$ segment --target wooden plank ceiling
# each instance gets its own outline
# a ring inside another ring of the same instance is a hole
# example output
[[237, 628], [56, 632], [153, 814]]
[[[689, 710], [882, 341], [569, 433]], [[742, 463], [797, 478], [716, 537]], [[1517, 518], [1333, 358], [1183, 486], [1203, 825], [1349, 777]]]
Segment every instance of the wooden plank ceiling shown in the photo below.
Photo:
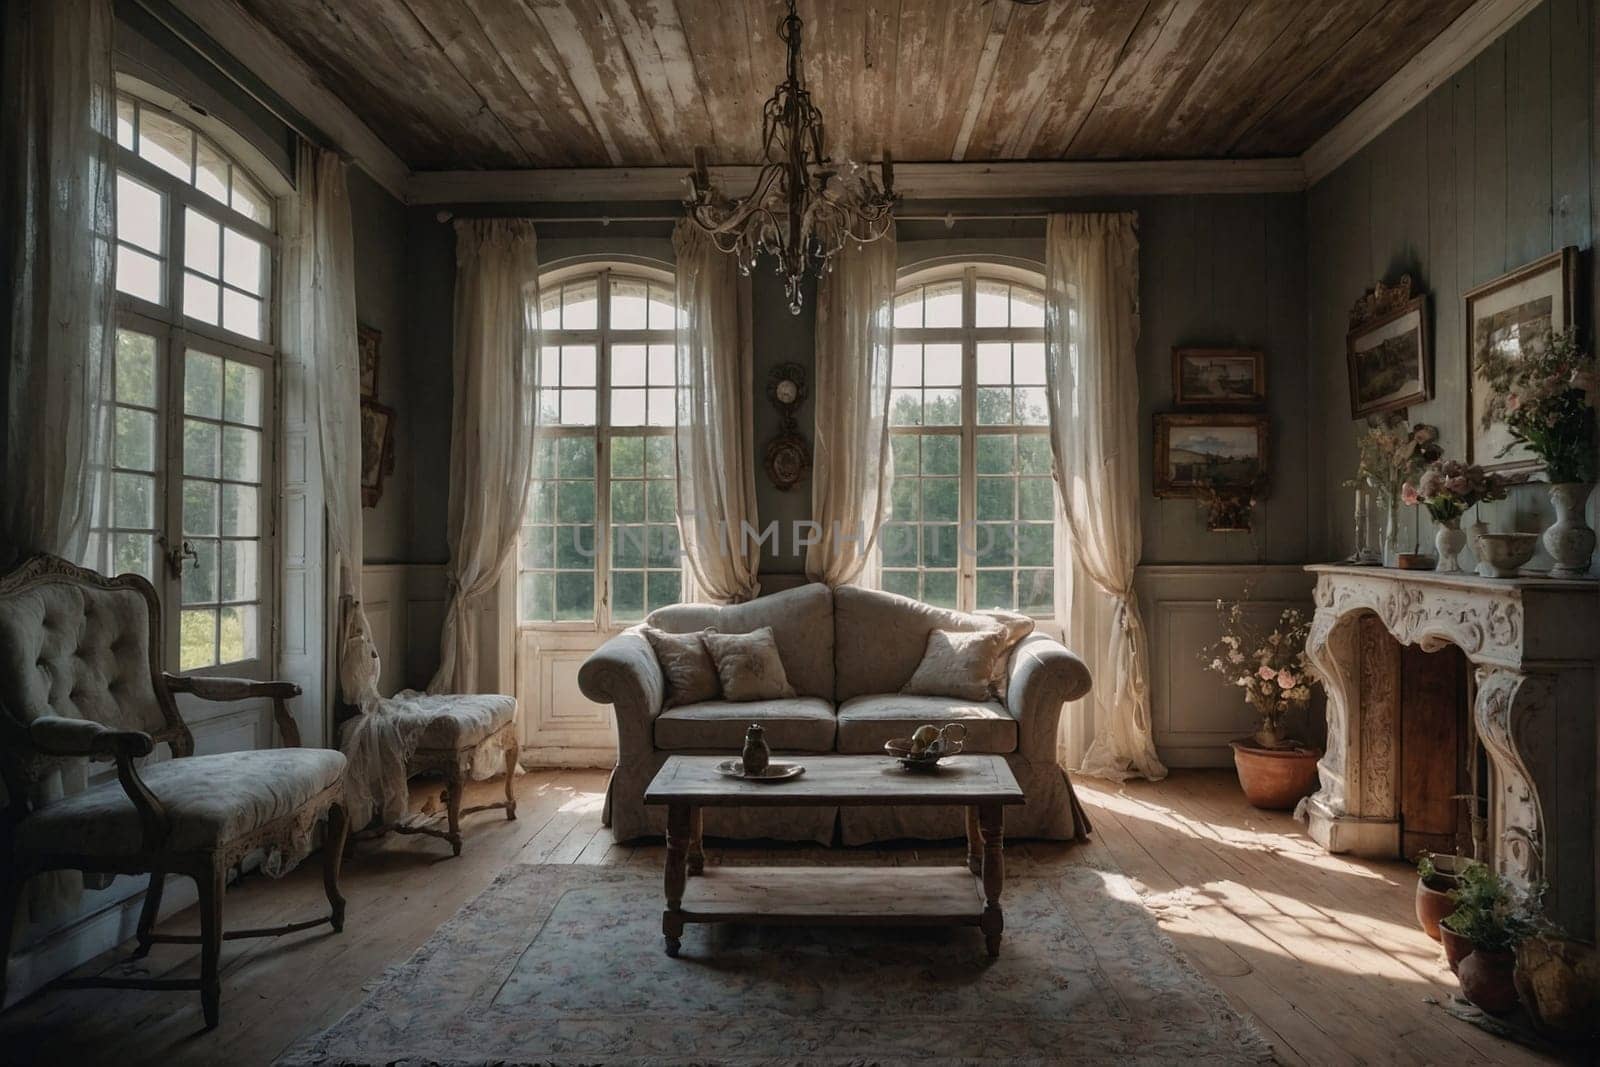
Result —
[[[1072, 160], [1230, 158], [1298, 155], [1467, 9], [1472, 0], [1052, 0], [1030, 7], [1003, 0], [801, 0], [807, 81], [828, 124], [829, 152], [836, 158], [876, 158], [885, 147], [904, 161]], [[277, 34], [411, 166], [418, 170], [685, 165], [699, 144], [721, 165], [759, 161], [759, 108], [782, 76], [784, 55], [774, 30], [784, 8], [780, 0], [230, 0]]]

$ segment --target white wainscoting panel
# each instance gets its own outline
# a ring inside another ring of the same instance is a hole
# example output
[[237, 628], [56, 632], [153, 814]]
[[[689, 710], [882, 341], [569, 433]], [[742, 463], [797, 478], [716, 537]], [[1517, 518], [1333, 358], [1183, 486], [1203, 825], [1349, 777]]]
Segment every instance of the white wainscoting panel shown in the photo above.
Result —
[[[1267, 632], [1285, 608], [1296, 607], [1310, 616], [1314, 578], [1297, 565], [1162, 565], [1139, 567], [1135, 583], [1151, 647], [1151, 698], [1155, 743], [1164, 762], [1173, 767], [1232, 767], [1229, 740], [1252, 733], [1257, 719], [1236, 688], [1205, 669], [1199, 653], [1220, 635], [1216, 599], [1238, 599], [1249, 582], [1252, 606], [1247, 613], [1253, 624]], [[1316, 699], [1309, 713], [1294, 717], [1290, 724], [1297, 736], [1319, 744], [1322, 719]]]
[[517, 692], [522, 723], [523, 761], [528, 766], [612, 767], [616, 758], [616, 732], [611, 706], [591, 702], [578, 688], [577, 675], [584, 661], [608, 636], [589, 631], [557, 631], [519, 630], [517, 642]]

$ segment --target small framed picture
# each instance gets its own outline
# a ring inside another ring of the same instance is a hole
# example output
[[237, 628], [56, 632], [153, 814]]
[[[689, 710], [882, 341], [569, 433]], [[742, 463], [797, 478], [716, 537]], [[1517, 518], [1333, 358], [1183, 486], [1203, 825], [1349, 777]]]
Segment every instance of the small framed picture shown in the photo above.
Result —
[[1488, 388], [1475, 371], [1481, 355], [1497, 348], [1502, 354], [1518, 358], [1533, 345], [1540, 345], [1551, 330], [1565, 330], [1573, 326], [1578, 267], [1578, 248], [1569, 246], [1477, 287], [1464, 294], [1469, 358], [1467, 378], [1468, 461], [1497, 472], [1531, 474], [1540, 470], [1540, 462], [1525, 446], [1515, 443], [1504, 425], [1482, 426]]
[[360, 392], [361, 397], [375, 400], [378, 395], [378, 388], [381, 334], [378, 330], [362, 325], [358, 325], [358, 357]]
[[1266, 399], [1266, 373], [1264, 353], [1258, 350], [1219, 348], [1179, 348], [1173, 348], [1173, 384], [1175, 405], [1182, 407], [1244, 407], [1264, 404]]
[[1199, 487], [1250, 487], [1259, 485], [1269, 470], [1269, 418], [1266, 414], [1222, 413], [1214, 414], [1159, 414], [1155, 415], [1154, 490], [1157, 497], [1192, 496]]
[[381, 498], [384, 478], [394, 470], [394, 413], [392, 409], [378, 402], [364, 398], [361, 402], [361, 490], [363, 507], [374, 507]]
[[1432, 390], [1432, 368], [1426, 295], [1420, 295], [1393, 309], [1351, 328], [1347, 336], [1347, 354], [1352, 420], [1403, 408], [1429, 400]]

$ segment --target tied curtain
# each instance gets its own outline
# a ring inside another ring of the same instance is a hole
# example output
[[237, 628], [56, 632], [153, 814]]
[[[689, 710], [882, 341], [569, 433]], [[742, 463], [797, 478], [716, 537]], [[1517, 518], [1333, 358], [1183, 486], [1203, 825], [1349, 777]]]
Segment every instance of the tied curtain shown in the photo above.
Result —
[[758, 595], [759, 544], [744, 531], [757, 529], [757, 506], [755, 493], [751, 365], [749, 346], [750, 307], [744, 299], [735, 257], [720, 251], [710, 237], [687, 220], [677, 222], [673, 238], [676, 257], [676, 304], [681, 309], [675, 349], [679, 410], [675, 429], [678, 519], [684, 555], [694, 581], [697, 597], [725, 604], [747, 601]]
[[533, 469], [536, 422], [535, 390], [538, 301], [536, 238], [532, 222], [513, 219], [464, 219], [456, 221], [457, 257], [454, 316], [452, 433], [448, 517], [450, 599], [443, 627], [440, 667], [428, 686], [428, 694], [478, 692], [477, 601], [495, 587], [516, 544]]
[[884, 519], [892, 476], [889, 442], [889, 395], [896, 272], [896, 244], [892, 230], [876, 242], [844, 248], [819, 281], [815, 332], [816, 398], [813, 475], [813, 515], [821, 531], [816, 542], [808, 546], [805, 567], [807, 578], [833, 586], [854, 583], [877, 586], [876, 543]]
[[[4, 292], [0, 321], [5, 353], [0, 394], [0, 572], [38, 551], [96, 564], [101, 553], [90, 528], [104, 523], [110, 454], [109, 404], [105, 403], [114, 349], [115, 95], [112, 60], [113, 14], [111, 0], [12, 0], [3, 6], [3, 52], [0, 56], [0, 160], [0, 254], [3, 258]], [[86, 881], [77, 871], [58, 871], [36, 876], [26, 885], [27, 917], [35, 922], [56, 919], [77, 907]], [[40, 805], [83, 791], [87, 784], [87, 760], [59, 764], [34, 785], [31, 800]], [[0, 810], [11, 802], [0, 785]], [[90, 885], [103, 886], [108, 878], [92, 875]]]
[[1139, 326], [1136, 215], [1120, 214], [1053, 214], [1048, 221], [1046, 264], [1046, 332], [1049, 408], [1055, 473], [1066, 526], [1073, 595], [1060, 603], [1066, 643], [1083, 655], [1096, 682], [1093, 690], [1066, 719], [1062, 759], [1085, 773], [1120, 781], [1135, 775], [1157, 780], [1167, 775], [1153, 744], [1148, 683], [1148, 644], [1133, 585], [1141, 550], [1137, 356]]

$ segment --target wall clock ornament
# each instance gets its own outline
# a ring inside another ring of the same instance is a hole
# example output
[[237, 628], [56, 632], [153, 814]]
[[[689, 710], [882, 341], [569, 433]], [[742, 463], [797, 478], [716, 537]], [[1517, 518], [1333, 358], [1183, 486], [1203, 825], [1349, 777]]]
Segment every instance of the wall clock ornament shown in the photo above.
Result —
[[781, 417], [780, 432], [768, 442], [764, 458], [767, 476], [774, 486], [781, 491], [788, 491], [807, 477], [811, 467], [811, 455], [808, 442], [799, 432], [795, 414], [807, 397], [805, 369], [799, 364], [790, 362], [777, 365], [770, 370], [766, 396]]

